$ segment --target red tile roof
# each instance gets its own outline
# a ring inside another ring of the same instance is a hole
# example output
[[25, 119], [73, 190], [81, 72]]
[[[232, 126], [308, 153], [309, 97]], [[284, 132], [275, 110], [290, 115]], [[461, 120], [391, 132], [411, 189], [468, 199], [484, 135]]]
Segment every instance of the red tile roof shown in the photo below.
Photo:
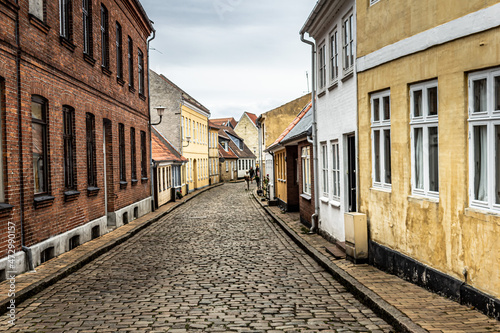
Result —
[[256, 120], [257, 122], [257, 116], [255, 114], [247, 112], [245, 112], [245, 113], [255, 125], [257, 125]]
[[231, 149], [228, 149], [228, 151], [225, 151], [221, 144], [219, 144], [219, 156], [228, 159], [226, 158], [233, 159], [238, 159], [238, 156], [237, 156], [233, 153]]
[[160, 162], [177, 162], [175, 163], [187, 162], [188, 160], [184, 157], [169, 143], [167, 139], [158, 132], [155, 127], [152, 127], [152, 152], [153, 160]]
[[267, 149], [269, 149], [273, 148], [279, 144], [285, 137], [297, 124], [307, 113], [311, 108], [312, 107], [312, 103], [310, 101], [309, 103], [299, 114], [288, 126], [282, 133], [275, 141], [274, 143], [270, 145]]
[[221, 118], [213, 119], [209, 120], [215, 125], [218, 126], [225, 125], [223, 126], [228, 126], [228, 123], [232, 123], [231, 124], [233, 128], [236, 127], [237, 123], [237, 121], [232, 117], [228, 117], [230, 118]]

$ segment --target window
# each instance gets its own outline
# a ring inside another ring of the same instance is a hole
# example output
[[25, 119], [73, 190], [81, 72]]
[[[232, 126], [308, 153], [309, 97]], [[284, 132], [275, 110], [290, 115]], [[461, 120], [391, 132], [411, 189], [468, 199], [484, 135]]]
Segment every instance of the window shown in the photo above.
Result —
[[333, 198], [339, 200], [340, 198], [340, 161], [339, 148], [339, 144], [336, 140], [334, 143], [333, 141], [331, 146], [332, 152], [332, 194]]
[[117, 21], [116, 24], [116, 50], [117, 64], [116, 62], [117, 70], [117, 79], [122, 80], [123, 80], [123, 62], [122, 41], [122, 30], [121, 26]]
[[97, 187], [97, 177], [96, 154], [95, 129], [95, 119], [94, 115], [90, 113], [86, 113], [86, 136], [87, 158], [87, 187]]
[[333, 31], [330, 37], [330, 80], [333, 81], [337, 79], [338, 77], [338, 40], [337, 31]]
[[44, 4], [45, 6], [44, 0], [29, 0], [29, 14], [31, 14], [35, 17], [39, 19], [41, 21], [45, 21], [44, 16]]
[[143, 54], [141, 50], [139, 48], [138, 53], [138, 84], [139, 94], [144, 95], [144, 63]]
[[49, 174], [48, 169], [48, 142], [47, 119], [47, 103], [45, 99], [40, 96], [33, 96], [31, 104], [32, 118], [32, 144], [33, 166], [34, 188], [34, 195], [43, 194], [48, 194], [49, 190], [49, 182], [48, 178]]
[[328, 187], [329, 183], [328, 178], [328, 155], [326, 142], [321, 144], [322, 164], [321, 162], [322, 168], [322, 177], [323, 183], [322, 181], [323, 196], [328, 197], [329, 188]]
[[93, 56], [92, 29], [92, 10], [91, 8], [92, 4], [92, 0], [82, 0], [83, 25], [83, 50], [85, 54], [91, 57]]
[[496, 211], [500, 211], [500, 89], [500, 68], [496, 68], [491, 70], [474, 73], [469, 75], [469, 179], [469, 184], [470, 206]]
[[60, 36], [64, 38], [69, 41], [72, 41], [72, 1], [70, 0], [60, 0]]
[[130, 133], [130, 139], [131, 159], [131, 176], [132, 182], [137, 180], [136, 163], [136, 141], [135, 128], [131, 126]]
[[302, 160], [302, 173], [303, 183], [302, 190], [304, 194], [312, 195], [311, 194], [311, 184], [310, 151], [310, 147], [303, 147], [301, 156]]
[[427, 82], [410, 86], [410, 111], [411, 143], [412, 157], [411, 161], [412, 169], [412, 190], [413, 194], [438, 197], [439, 187], [439, 171], [438, 154], [439, 150], [438, 139], [438, 89], [437, 80]]
[[133, 71], [134, 73], [133, 58], [133, 42], [130, 36], [128, 38], [128, 61], [129, 81], [129, 88], [133, 89], [134, 87], [134, 78]]
[[109, 69], [109, 39], [108, 16], [108, 12], [107, 8], [103, 5], [101, 3], [101, 42], [102, 52], [101, 57], [102, 55], [102, 67]]
[[146, 133], [143, 131], [141, 131], [141, 175], [144, 181], [145, 179], [146, 181], [148, 174], [147, 169], [148, 163], [146, 145]]
[[381, 0], [370, 0], [370, 6], [380, 1]]
[[371, 123], [372, 131], [372, 162], [373, 186], [376, 187], [391, 188], [391, 129], [390, 91], [389, 90], [378, 93], [372, 94], [371, 99], [372, 119]]
[[125, 139], [124, 128], [124, 124], [120, 123], [119, 123], [118, 127], [119, 133], [119, 161], [120, 177], [120, 181], [122, 182], [126, 181], [126, 175], [125, 154]]
[[75, 129], [74, 124], [74, 109], [65, 105], [63, 108], [63, 131], [64, 153], [64, 174], [65, 188], [68, 190], [76, 190], [76, 172], [75, 167], [76, 163], [75, 144], [75, 140], [74, 133]]
[[343, 26], [343, 51], [344, 65], [344, 69], [347, 70], [351, 69], [354, 63], [354, 39], [353, 35], [354, 31], [353, 26], [354, 23], [353, 18], [353, 14], [351, 14], [346, 18], [344, 19]]
[[319, 62], [318, 60], [319, 66], [319, 88], [321, 89], [325, 87], [326, 83], [326, 46], [323, 44], [319, 49]]
[[4, 124], [1, 120], [5, 114], [6, 103], [5, 96], [6, 98], [5, 81], [1, 76], [0, 78], [0, 202], [5, 202], [5, 198], [4, 177], [3, 172], [4, 168], [3, 155], [3, 142]]

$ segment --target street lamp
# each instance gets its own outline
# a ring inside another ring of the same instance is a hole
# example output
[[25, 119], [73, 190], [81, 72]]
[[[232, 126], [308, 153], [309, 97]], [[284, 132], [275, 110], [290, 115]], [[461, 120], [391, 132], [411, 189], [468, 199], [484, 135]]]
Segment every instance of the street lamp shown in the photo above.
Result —
[[165, 111], [165, 107], [161, 106], [158, 106], [154, 108], [156, 110], [159, 117], [159, 121], [157, 123], [151, 124], [151, 125], [155, 126], [160, 124], [162, 121], [162, 117]]
[[189, 146], [191, 138], [190, 136], [186, 136], [186, 139], [185, 137], [187, 144], [188, 145], [183, 145], [183, 147], [185, 147]]

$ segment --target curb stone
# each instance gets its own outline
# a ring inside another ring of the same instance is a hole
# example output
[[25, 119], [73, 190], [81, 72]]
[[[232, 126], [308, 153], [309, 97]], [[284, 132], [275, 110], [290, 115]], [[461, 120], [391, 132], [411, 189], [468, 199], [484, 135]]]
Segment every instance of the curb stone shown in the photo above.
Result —
[[301, 248], [326, 270], [340, 283], [364, 304], [374, 311], [378, 315], [385, 320], [400, 332], [411, 333], [428, 333], [428, 331], [416, 324], [408, 317], [395, 307], [391, 305], [374, 292], [366, 287], [352, 276], [333, 263], [333, 262], [308, 243], [270, 210], [260, 202], [254, 191], [252, 191], [253, 197], [268, 214], [299, 247]]
[[[86, 265], [106, 253], [113, 248], [121, 244], [149, 226], [199, 195], [218, 186], [221, 186], [225, 183], [219, 183], [202, 189], [198, 192], [192, 193], [190, 197], [178, 202], [167, 210], [153, 217], [138, 225], [124, 234], [106, 243], [94, 250], [90, 251], [70, 264], [60, 269], [54, 273], [20, 290], [15, 292], [15, 301], [16, 307], [21, 303], [32, 297]], [[0, 315], [4, 314], [8, 311], [7, 307], [12, 298], [7, 295], [1, 295], [0, 304]], [[120, 228], [113, 230], [114, 231]]]

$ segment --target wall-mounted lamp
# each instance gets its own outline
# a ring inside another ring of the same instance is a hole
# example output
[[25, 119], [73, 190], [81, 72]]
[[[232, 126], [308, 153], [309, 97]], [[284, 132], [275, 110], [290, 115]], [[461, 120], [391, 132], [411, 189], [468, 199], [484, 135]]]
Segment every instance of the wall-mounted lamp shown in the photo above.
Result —
[[153, 108], [156, 110], [159, 117], [159, 121], [156, 123], [150, 124], [155, 126], [158, 125], [162, 122], [162, 117], [165, 111], [165, 107], [161, 106], [160, 106]]
[[186, 136], [185, 140], [187, 143], [187, 145], [183, 145], [183, 147], [185, 147], [189, 146], [191, 138], [190, 136]]

